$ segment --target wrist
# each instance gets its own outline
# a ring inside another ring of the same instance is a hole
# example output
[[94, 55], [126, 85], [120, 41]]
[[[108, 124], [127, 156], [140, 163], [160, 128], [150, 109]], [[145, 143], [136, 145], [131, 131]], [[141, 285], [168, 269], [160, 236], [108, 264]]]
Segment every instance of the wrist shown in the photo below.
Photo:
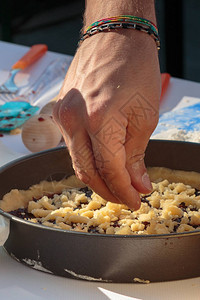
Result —
[[86, 8], [84, 18], [84, 25], [83, 30], [89, 26], [92, 23], [103, 18], [106, 18], [119, 15], [133, 15], [139, 17], [148, 19], [154, 23], [156, 23], [155, 10], [154, 0], [101, 0], [95, 1], [95, 5], [93, 0], [87, 0], [86, 3]]

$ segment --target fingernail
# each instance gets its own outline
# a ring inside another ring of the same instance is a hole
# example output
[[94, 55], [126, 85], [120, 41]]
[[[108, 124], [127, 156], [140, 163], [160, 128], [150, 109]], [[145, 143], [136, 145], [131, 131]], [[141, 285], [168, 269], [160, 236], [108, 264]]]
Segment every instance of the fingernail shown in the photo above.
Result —
[[147, 189], [151, 191], [152, 189], [152, 185], [148, 174], [146, 173], [144, 173], [142, 177], [142, 181], [144, 185]]

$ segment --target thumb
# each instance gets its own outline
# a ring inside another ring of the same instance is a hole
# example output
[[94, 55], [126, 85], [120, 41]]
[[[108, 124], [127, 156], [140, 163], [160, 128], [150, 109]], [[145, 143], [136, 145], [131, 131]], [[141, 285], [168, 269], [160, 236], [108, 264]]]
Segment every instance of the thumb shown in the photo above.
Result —
[[129, 173], [131, 179], [131, 183], [134, 188], [140, 193], [148, 194], [152, 191], [152, 187], [150, 179], [147, 173], [147, 170], [144, 161], [145, 152], [148, 141], [144, 142], [144, 137], [138, 137], [136, 140], [136, 138], [130, 141], [125, 145], [126, 153], [126, 168]]

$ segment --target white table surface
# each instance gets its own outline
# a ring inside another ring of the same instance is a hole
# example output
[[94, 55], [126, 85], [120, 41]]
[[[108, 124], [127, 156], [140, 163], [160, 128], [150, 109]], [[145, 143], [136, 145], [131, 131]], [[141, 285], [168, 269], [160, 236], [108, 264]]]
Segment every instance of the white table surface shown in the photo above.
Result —
[[[131, 299], [152, 300], [200, 300], [200, 278], [160, 283], [140, 284], [110, 284], [81, 281], [58, 277], [37, 271], [29, 268], [19, 263], [13, 259], [4, 251], [3, 247], [0, 247], [0, 300], [8, 299], [23, 300], [39, 300], [46, 299], [50, 300], [73, 299], [87, 300], [91, 299], [102, 300], [110, 299], [121, 300]], [[170, 110], [181, 100], [183, 96], [194, 97], [200, 97], [200, 84], [175, 78], [172, 78], [167, 92], [162, 102], [160, 110], [162, 112]], [[14, 136], [5, 136], [0, 138], [0, 166], [19, 157], [30, 153], [23, 145], [20, 135]], [[1, 42], [0, 43], [0, 83], [4, 81], [12, 64], [18, 59], [27, 51], [27, 47]], [[28, 82], [35, 79], [52, 59], [64, 55], [49, 52], [34, 66], [30, 67], [28, 71], [31, 75], [31, 78], [25, 70], [18, 79], [19, 81], [22, 79]], [[57, 86], [52, 93], [57, 93]], [[65, 57], [70, 61], [70, 56]]]

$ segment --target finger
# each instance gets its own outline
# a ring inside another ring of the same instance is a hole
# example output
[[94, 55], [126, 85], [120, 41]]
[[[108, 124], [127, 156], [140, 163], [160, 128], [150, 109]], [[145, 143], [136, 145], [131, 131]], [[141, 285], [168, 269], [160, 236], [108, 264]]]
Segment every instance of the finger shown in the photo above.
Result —
[[128, 120], [127, 132], [125, 145], [126, 157], [126, 167], [129, 173], [131, 178], [131, 182], [138, 192], [143, 193], [148, 193], [152, 191], [152, 186], [149, 178], [147, 172], [144, 161], [144, 157], [146, 148], [151, 134], [155, 128], [157, 124], [159, 115], [157, 106], [155, 103], [155, 98], [149, 99], [141, 93], [137, 93], [124, 105], [123, 112]]
[[[126, 158], [126, 167], [129, 173], [131, 179], [131, 183], [133, 186], [138, 192], [146, 194], [151, 192], [152, 191], [152, 187], [151, 182], [147, 173], [146, 167], [144, 161], [145, 152], [149, 139], [150, 135], [146, 132], [147, 133], [134, 132], [134, 133], [125, 144]], [[128, 128], [128, 133], [130, 129], [131, 128]]]
[[96, 165], [99, 173], [104, 180], [104, 181], [111, 192], [115, 197], [132, 209], [139, 209], [141, 201], [138, 193], [131, 184], [131, 179], [129, 174], [125, 167], [126, 161], [126, 155], [125, 150], [123, 145], [123, 141], [125, 134], [126, 130], [120, 125], [112, 117], [112, 124], [106, 123], [96, 134], [91, 136], [92, 145], [95, 158]]
[[54, 117], [59, 125], [62, 132], [72, 160], [73, 167], [78, 178], [93, 189], [94, 191], [106, 200], [117, 203], [121, 203], [119, 199], [115, 198], [110, 191], [103, 180], [101, 178], [96, 168], [96, 167], [92, 150], [90, 138], [84, 128], [81, 121], [77, 122], [80, 117], [77, 113], [77, 109], [73, 110], [73, 106], [70, 110], [69, 103], [71, 99], [74, 106], [79, 96], [79, 101], [81, 101], [81, 95], [76, 92], [78, 91], [71, 91], [65, 98], [57, 102], [54, 111]]
[[72, 159], [73, 167], [78, 178], [87, 185], [104, 199], [115, 203], [122, 204], [118, 198], [114, 197], [100, 176], [96, 167], [92, 150], [90, 139], [85, 130], [81, 130], [77, 131], [74, 135], [73, 139], [66, 138], [66, 142]]

